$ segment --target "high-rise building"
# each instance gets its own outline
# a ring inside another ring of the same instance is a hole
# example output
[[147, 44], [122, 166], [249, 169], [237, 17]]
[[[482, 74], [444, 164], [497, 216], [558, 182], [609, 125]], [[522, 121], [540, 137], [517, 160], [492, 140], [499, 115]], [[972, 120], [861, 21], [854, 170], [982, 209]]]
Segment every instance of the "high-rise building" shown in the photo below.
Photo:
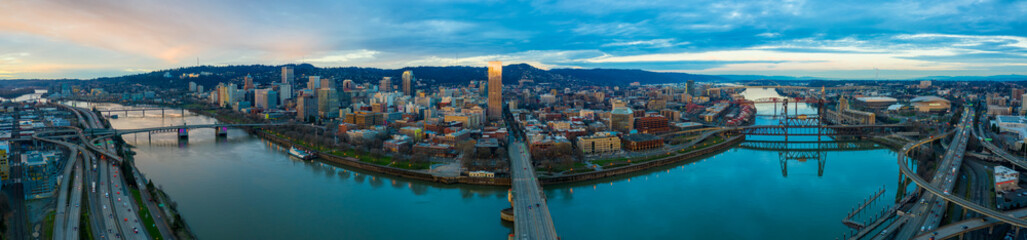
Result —
[[336, 85], [334, 80], [330, 78], [323, 78], [322, 80], [321, 78], [321, 83], [319, 87], [320, 88], [329, 88], [336, 89]]
[[350, 91], [355, 89], [356, 87], [355, 83], [351, 80], [349, 79], [345, 79], [342, 84], [342, 87], [343, 91]]
[[308, 83], [307, 88], [315, 91], [319, 88], [320, 88], [321, 81], [320, 83], [320, 77], [318, 76], [309, 76], [308, 79]]
[[317, 110], [318, 112], [317, 99], [311, 94], [304, 94], [297, 97], [296, 112], [297, 116], [297, 120], [306, 122], [307, 121], [314, 121], [317, 117]]
[[198, 85], [194, 82], [190, 81], [188, 87], [189, 92], [196, 92], [197, 86]]
[[685, 87], [685, 93], [691, 96], [694, 96], [695, 94], [695, 84], [694, 80], [687, 80]]
[[286, 101], [292, 98], [292, 86], [289, 84], [275, 84], [278, 88], [277, 93], [278, 93], [279, 103], [283, 104], [283, 106], [286, 102]]
[[294, 78], [294, 69], [290, 66], [284, 66], [283, 65], [281, 75], [283, 85], [284, 84], [290, 84], [293, 82]]
[[248, 90], [256, 88], [255, 87], [252, 76], [248, 74], [244, 78], [244, 90]]
[[414, 75], [412, 71], [408, 70], [403, 72], [402, 79], [402, 88], [403, 94], [408, 96], [412, 96], [413, 93], [411, 87], [412, 82], [414, 79]]
[[317, 94], [317, 104], [318, 108], [317, 112], [319, 117], [326, 118], [333, 118], [337, 117], [339, 106], [339, 99], [337, 95], [337, 91], [333, 88], [319, 88]]
[[392, 88], [391, 83], [391, 77], [383, 77], [382, 81], [381, 79], [380, 82], [379, 91], [382, 92], [391, 92]]
[[255, 101], [255, 106], [258, 108], [267, 110], [270, 109], [276, 109], [278, 100], [279, 102], [279, 97], [277, 92], [270, 88], [265, 89], [259, 89], [255, 90], [254, 95]]
[[502, 119], [502, 61], [492, 61], [488, 63], [488, 118], [490, 121]]

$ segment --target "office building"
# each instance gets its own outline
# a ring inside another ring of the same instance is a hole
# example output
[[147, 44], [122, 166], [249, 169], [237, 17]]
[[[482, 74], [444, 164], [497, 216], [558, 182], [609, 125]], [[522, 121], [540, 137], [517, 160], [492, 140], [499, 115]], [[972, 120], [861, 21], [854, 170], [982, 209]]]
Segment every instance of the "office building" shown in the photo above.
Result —
[[630, 108], [622, 107], [618, 107], [611, 111], [610, 123], [610, 127], [612, 130], [617, 131], [624, 133], [629, 133], [633, 128], [633, 120], [634, 122], [633, 112]]
[[306, 122], [307, 121], [312, 121], [316, 120], [318, 114], [318, 110], [317, 99], [311, 94], [303, 94], [297, 98], [296, 106], [297, 120]]
[[337, 117], [339, 106], [339, 99], [337, 95], [337, 91], [333, 88], [320, 88], [317, 93], [318, 111], [318, 115], [322, 118], [333, 118]]
[[578, 148], [585, 154], [598, 154], [611, 153], [621, 150], [621, 141], [617, 136], [616, 132], [596, 132], [595, 134], [588, 136], [581, 136], [577, 138]]
[[382, 92], [391, 92], [392, 88], [392, 84], [391, 77], [384, 77], [382, 78], [384, 79], [380, 80], [379, 91]]
[[294, 71], [293, 67], [289, 66], [284, 66], [282, 67], [281, 76], [282, 80], [281, 83], [286, 84], [290, 84], [293, 82], [294, 78]]
[[321, 85], [320, 76], [309, 76], [308, 79], [308, 83], [307, 88], [315, 91], [322, 86], [319, 85]]
[[255, 88], [255, 85], [254, 85], [252, 76], [248, 74], [244, 78], [244, 90], [250, 90]]
[[22, 169], [23, 171], [22, 180], [25, 197], [25, 199], [34, 199], [50, 197], [54, 193], [56, 181], [56, 168], [58, 156], [56, 152], [48, 152], [30, 151], [22, 155]]
[[498, 61], [490, 61], [488, 65], [488, 118], [491, 121], [501, 120], [502, 118], [502, 62]]
[[408, 96], [412, 96], [413, 92], [412, 91], [411, 85], [414, 80], [414, 75], [412, 71], [408, 70], [403, 72], [402, 79], [402, 90], [404, 95]]

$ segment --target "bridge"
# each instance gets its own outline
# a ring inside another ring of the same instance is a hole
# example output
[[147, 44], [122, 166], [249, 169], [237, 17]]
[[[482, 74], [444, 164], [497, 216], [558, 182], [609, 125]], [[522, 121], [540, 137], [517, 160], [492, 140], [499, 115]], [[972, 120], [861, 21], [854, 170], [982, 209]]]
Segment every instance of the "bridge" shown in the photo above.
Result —
[[251, 127], [265, 127], [272, 126], [295, 125], [317, 127], [305, 124], [289, 123], [255, 123], [251, 124], [207, 124], [183, 125], [159, 127], [132, 129], [99, 129], [93, 128], [84, 130], [84, 132], [92, 136], [109, 136], [141, 133], [177, 132], [180, 138], [187, 138], [189, 129], [211, 128], [215, 130], [217, 136], [226, 136], [228, 128]]
[[[130, 112], [138, 112], [142, 113], [142, 116], [145, 117], [147, 111], [154, 112], [159, 110], [162, 117], [165, 115], [165, 111], [171, 109], [159, 108], [128, 108], [126, 109], [95, 109], [93, 110], [99, 112], [103, 115], [108, 117], [112, 116], [116, 113], [125, 113], [126, 115]], [[179, 109], [181, 115], [185, 115], [185, 109]]]
[[821, 89], [826, 91], [829, 90], [837, 90], [844, 91], [851, 90], [872, 89], [877, 87], [869, 86], [849, 86], [827, 87], [816, 87], [804, 86], [782, 85], [765, 85], [761, 86], [726, 86], [710, 88], [707, 89], [707, 92], [712, 91], [731, 90], [736, 89], [759, 88], [789, 89], [797, 89], [812, 90]]
[[504, 109], [504, 116], [513, 133], [508, 135], [508, 153], [510, 157], [511, 173], [512, 202], [514, 213], [514, 239], [529, 239], [534, 240], [539, 239], [554, 240], [558, 239], [555, 229], [542, 188], [536, 177], [535, 168], [531, 161], [530, 154], [527, 147], [523, 141], [523, 135], [517, 133], [524, 133], [514, 124], [513, 116], [508, 110]]
[[867, 150], [880, 149], [885, 147], [875, 143], [866, 141], [781, 141], [747, 140], [739, 144], [740, 148], [765, 151], [807, 152], [819, 152], [842, 151]]

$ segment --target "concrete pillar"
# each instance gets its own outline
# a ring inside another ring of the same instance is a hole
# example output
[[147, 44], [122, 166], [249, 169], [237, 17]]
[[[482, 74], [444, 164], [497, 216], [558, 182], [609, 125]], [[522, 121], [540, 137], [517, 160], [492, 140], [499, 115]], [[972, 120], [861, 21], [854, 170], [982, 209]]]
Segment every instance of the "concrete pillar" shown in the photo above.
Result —
[[216, 137], [227, 137], [228, 133], [228, 131], [227, 127], [215, 127], [214, 130], [215, 128]]

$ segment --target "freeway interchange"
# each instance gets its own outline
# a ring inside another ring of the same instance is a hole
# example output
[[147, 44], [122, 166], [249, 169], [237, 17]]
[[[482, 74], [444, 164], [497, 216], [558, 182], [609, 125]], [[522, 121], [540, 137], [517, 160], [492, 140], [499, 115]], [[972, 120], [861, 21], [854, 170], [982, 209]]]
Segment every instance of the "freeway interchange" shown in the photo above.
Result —
[[[62, 129], [34, 134], [35, 139], [56, 144], [62, 145], [71, 152], [68, 162], [63, 170], [66, 177], [74, 170], [74, 179], [65, 178], [60, 190], [54, 226], [54, 239], [79, 239], [80, 221], [83, 207], [89, 210], [89, 225], [93, 239], [172, 239], [171, 233], [167, 229], [165, 223], [161, 222], [160, 236], [149, 236], [138, 214], [138, 206], [126, 186], [125, 178], [134, 176], [123, 176], [118, 168], [122, 160], [114, 152], [116, 148], [108, 136], [89, 138], [78, 128], [71, 127]], [[66, 107], [77, 115], [82, 126], [90, 128], [104, 128], [103, 124], [95, 113], [83, 109]], [[60, 137], [77, 137], [81, 143], [73, 143], [48, 138], [56, 134], [66, 134]], [[82, 192], [85, 191], [87, 202], [83, 205]], [[160, 211], [151, 211], [155, 215], [159, 215]]]

